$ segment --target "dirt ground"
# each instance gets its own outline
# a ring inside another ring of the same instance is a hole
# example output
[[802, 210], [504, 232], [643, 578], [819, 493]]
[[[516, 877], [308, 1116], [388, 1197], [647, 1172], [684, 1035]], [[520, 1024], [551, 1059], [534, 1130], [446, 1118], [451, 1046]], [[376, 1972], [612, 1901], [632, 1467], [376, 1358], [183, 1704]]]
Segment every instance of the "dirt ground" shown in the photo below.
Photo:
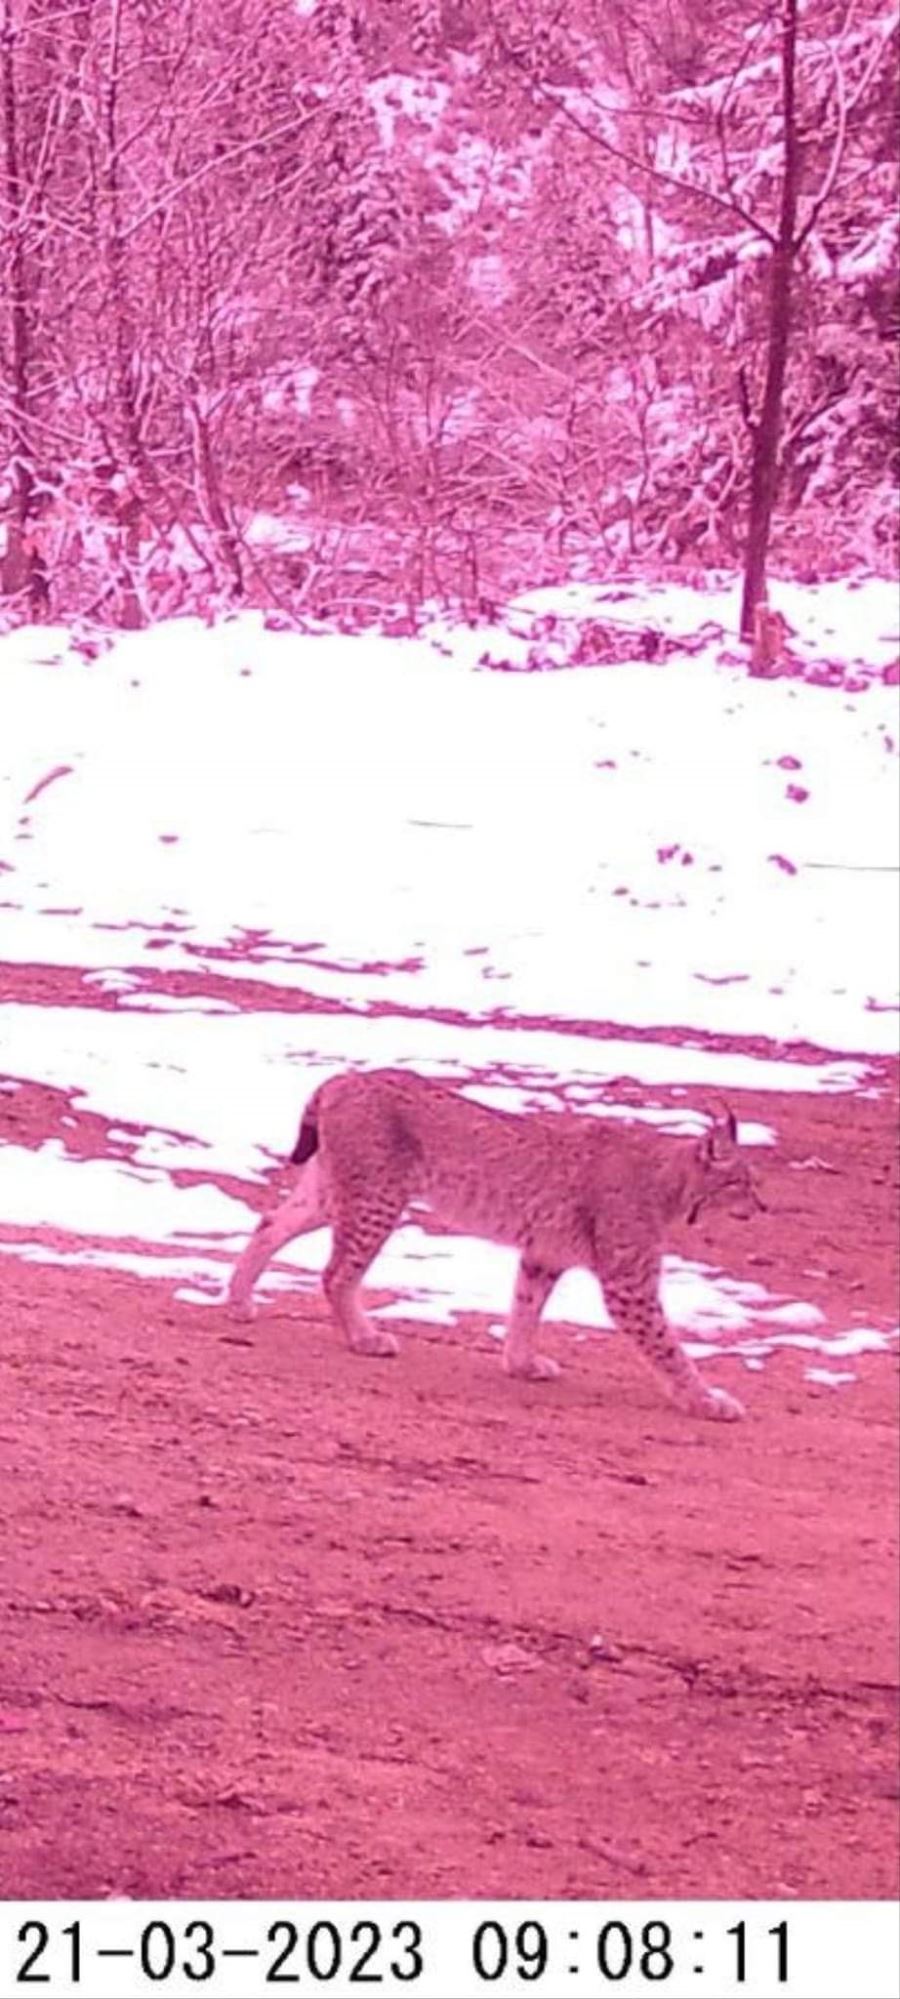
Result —
[[[451, 1335], [408, 1322], [400, 1362], [364, 1362], [343, 1350], [317, 1302], [289, 1295], [247, 1328], [174, 1298], [174, 1285], [94, 1269], [41, 1266], [3, 1255], [0, 1548], [0, 1897], [890, 1896], [898, 1891], [897, 1370], [892, 1354], [836, 1361], [857, 1375], [840, 1389], [807, 1380], [808, 1352], [785, 1348], [752, 1373], [737, 1356], [702, 1364], [749, 1405], [744, 1425], [712, 1425], [678, 1414], [624, 1341], [547, 1329], [545, 1348], [566, 1361], [559, 1383], [509, 1383], [483, 1322], [466, 1317]], [[747, 1224], [716, 1214], [670, 1246], [824, 1309], [829, 1330], [896, 1324], [896, 1071], [880, 1064], [872, 1096], [732, 1096], [739, 1115], [776, 1123], [782, 1142], [762, 1159], [769, 1214]], [[0, 1096], [0, 1133], [32, 1145], [54, 1136], [84, 1155], [105, 1149], [104, 1125], [57, 1092], [26, 1085]], [[0, 1228], [7, 1247], [26, 1232]]]

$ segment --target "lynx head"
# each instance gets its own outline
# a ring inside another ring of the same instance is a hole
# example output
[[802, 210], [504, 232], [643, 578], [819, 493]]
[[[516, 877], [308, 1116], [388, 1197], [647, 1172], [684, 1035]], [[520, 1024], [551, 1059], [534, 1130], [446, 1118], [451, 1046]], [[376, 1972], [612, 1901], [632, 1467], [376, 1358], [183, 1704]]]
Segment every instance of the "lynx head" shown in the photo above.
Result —
[[736, 1202], [736, 1211], [744, 1218], [765, 1207], [756, 1190], [748, 1159], [739, 1144], [737, 1122], [730, 1108], [725, 1105], [719, 1114], [711, 1113], [709, 1126], [696, 1145], [693, 1160], [693, 1171], [688, 1191], [687, 1222], [693, 1224], [707, 1202], [729, 1199]]

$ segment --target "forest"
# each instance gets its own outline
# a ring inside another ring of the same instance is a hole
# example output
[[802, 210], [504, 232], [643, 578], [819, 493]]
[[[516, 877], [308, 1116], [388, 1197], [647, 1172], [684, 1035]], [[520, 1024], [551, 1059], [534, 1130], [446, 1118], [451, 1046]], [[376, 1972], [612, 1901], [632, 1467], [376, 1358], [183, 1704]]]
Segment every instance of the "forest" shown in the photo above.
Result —
[[581, 576], [744, 572], [743, 633], [750, 636], [770, 561], [798, 580], [891, 569], [896, 560], [897, 18], [880, 0], [463, 0], [97, 0], [0, 0], [0, 623], [62, 618], [135, 628], [167, 615], [255, 604], [288, 624], [309, 616], [357, 628], [388, 617], [412, 631], [429, 604], [477, 618], [524, 584]]

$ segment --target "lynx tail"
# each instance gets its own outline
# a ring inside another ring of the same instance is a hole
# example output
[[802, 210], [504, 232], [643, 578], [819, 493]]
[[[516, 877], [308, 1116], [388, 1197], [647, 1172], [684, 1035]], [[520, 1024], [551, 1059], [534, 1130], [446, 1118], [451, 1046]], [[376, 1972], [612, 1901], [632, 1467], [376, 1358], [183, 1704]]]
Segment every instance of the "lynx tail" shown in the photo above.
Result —
[[316, 1153], [319, 1144], [318, 1121], [315, 1100], [314, 1098], [304, 1110], [296, 1143], [290, 1156], [291, 1164], [302, 1165]]

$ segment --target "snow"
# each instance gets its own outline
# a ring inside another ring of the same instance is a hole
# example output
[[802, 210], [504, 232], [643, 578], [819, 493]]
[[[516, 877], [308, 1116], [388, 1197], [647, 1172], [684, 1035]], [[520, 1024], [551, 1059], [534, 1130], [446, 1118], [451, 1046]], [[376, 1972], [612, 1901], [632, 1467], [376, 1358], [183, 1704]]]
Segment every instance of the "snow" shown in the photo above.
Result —
[[249, 519], [244, 528], [244, 540], [250, 546], [276, 550], [284, 554], [306, 552], [313, 544], [313, 534], [301, 525], [291, 523], [282, 517], [260, 512]]
[[[801, 1065], [723, 1053], [487, 1026], [461, 1027], [426, 1019], [267, 1011], [223, 1012], [204, 999], [193, 1003], [150, 995], [138, 1010], [130, 993], [119, 1011], [98, 1013], [87, 1007], [0, 1005], [0, 1040], [6, 1072], [64, 1089], [75, 1086], [83, 1107], [111, 1120], [125, 1120], [167, 1137], [172, 1167], [197, 1164], [184, 1153], [186, 1141], [199, 1146], [209, 1170], [254, 1175], [290, 1150], [303, 1100], [325, 1076], [348, 1066], [412, 1067], [468, 1088], [477, 1099], [508, 1109], [565, 1105], [594, 1115], [642, 1117], [676, 1134], [700, 1133], [702, 1122], [695, 1112], [654, 1105], [646, 1099], [654, 1084], [709, 1085], [711, 1109], [728, 1088], [847, 1090], [863, 1065], [828, 1063]], [[644, 1102], [634, 1109], [600, 1101], [605, 1082], [625, 1076], [644, 1087]], [[741, 1143], [765, 1146], [775, 1142], [771, 1128], [749, 1123], [740, 1127]], [[480, 1078], [484, 1071], [505, 1072], [506, 1081], [485, 1084]]]
[[[254, 1216], [214, 1176], [263, 1177], [287, 1152], [309, 1089], [346, 1063], [416, 1066], [508, 1108], [567, 1105], [598, 1116], [640, 1116], [678, 1133], [701, 1128], [696, 1111], [672, 1105], [671, 1091], [708, 1090], [711, 1109], [732, 1089], [864, 1091], [878, 1087], [871, 1059], [896, 1049], [896, 695], [874, 682], [856, 694], [789, 681], [757, 682], [723, 659], [716, 628], [734, 628], [735, 588], [650, 587], [635, 593], [575, 584], [522, 594], [501, 626], [458, 629], [436, 619], [421, 638], [268, 632], [255, 612], [212, 626], [187, 618], [119, 637], [107, 655], [88, 663], [63, 628], [24, 627], [0, 641], [5, 727], [0, 776], [0, 920], [6, 961], [83, 969], [81, 1006], [0, 1005], [0, 1042], [6, 1074], [63, 1088], [110, 1124], [108, 1159], [75, 1159], [58, 1143], [0, 1149], [0, 1216], [32, 1240], [2, 1246], [16, 1254], [136, 1259], [210, 1297]], [[511, 1283], [509, 1252], [403, 1231], [379, 1259], [372, 1281], [400, 1294], [393, 1311], [445, 1321], [458, 1309], [503, 1314]], [[693, 1332], [757, 1336], [762, 1354], [789, 1338], [836, 1351], [813, 1306], [670, 1261], [665, 1282], [672, 1317]], [[485, 671], [484, 658], [523, 658], [537, 619], [594, 616], [710, 640], [703, 649], [666, 662], [522, 675]], [[878, 668], [897, 652], [896, 591], [872, 579], [773, 590], [804, 646]], [[205, 973], [295, 990], [296, 1008], [241, 1010], [226, 999], [154, 991], [159, 972]], [[825, 1052], [816, 1062], [690, 1044], [702, 1032], [814, 1043]], [[596, 1286], [577, 1274], [560, 1284], [550, 1314], [593, 1327], [603, 1322]], [[323, 1236], [302, 1243], [267, 1279], [270, 1296], [322, 1265]], [[771, 1126], [744, 1123], [742, 1141], [765, 1148], [777, 1137]], [[647, 1039], [584, 1032], [593, 1020], [646, 1031]], [[636, 1103], [605, 1101], [609, 1082], [635, 1084]], [[202, 1186], [176, 1186], [182, 1169], [213, 1176]], [[41, 1237], [49, 1227], [74, 1238], [64, 1251]], [[681, 1031], [677, 1047], [652, 1030]]]
[[234, 1244], [247, 1227], [247, 1209], [212, 1186], [177, 1188], [165, 1170], [114, 1159], [73, 1159], [56, 1140], [48, 1140], [37, 1152], [11, 1144], [2, 1148], [2, 1212], [4, 1223], [18, 1229], [43, 1227], [52, 1215], [54, 1227], [75, 1234], [99, 1234], [164, 1244], [192, 1237], [229, 1237]]
[[390, 152], [395, 144], [398, 117], [433, 132], [445, 115], [451, 94], [449, 85], [435, 77], [418, 76], [403, 72], [387, 72], [366, 84], [365, 96], [375, 118], [380, 143], [385, 152]]
[[[775, 576], [768, 585], [771, 606], [783, 613], [800, 639], [820, 654], [881, 669], [896, 658], [900, 639], [900, 602], [894, 578], [827, 579], [813, 585]], [[734, 578], [715, 587], [647, 583], [637, 595], [632, 588], [575, 582], [522, 593], [510, 605], [511, 618], [553, 615], [586, 618], [608, 616], [627, 626], [653, 624], [672, 636], [688, 637], [716, 624], [723, 634], [737, 630], [741, 588]]]
[[[268, 633], [250, 616], [213, 629], [186, 619], [122, 638], [108, 658], [86, 665], [70, 650], [48, 676], [20, 651], [3, 662], [7, 697], [4, 955], [17, 960], [123, 967], [152, 955], [155, 966], [245, 973], [349, 1001], [452, 1007], [474, 1017], [504, 1011], [809, 1039], [825, 1047], [884, 1053], [896, 1042], [895, 699], [888, 688], [848, 697], [793, 681], [755, 682], [709, 658], [515, 678], [471, 670], [482, 634], [462, 632], [449, 659], [432, 640]], [[864, 644], [863, 593], [846, 593], [856, 646]], [[71, 768], [25, 807], [25, 795], [61, 764]]]

